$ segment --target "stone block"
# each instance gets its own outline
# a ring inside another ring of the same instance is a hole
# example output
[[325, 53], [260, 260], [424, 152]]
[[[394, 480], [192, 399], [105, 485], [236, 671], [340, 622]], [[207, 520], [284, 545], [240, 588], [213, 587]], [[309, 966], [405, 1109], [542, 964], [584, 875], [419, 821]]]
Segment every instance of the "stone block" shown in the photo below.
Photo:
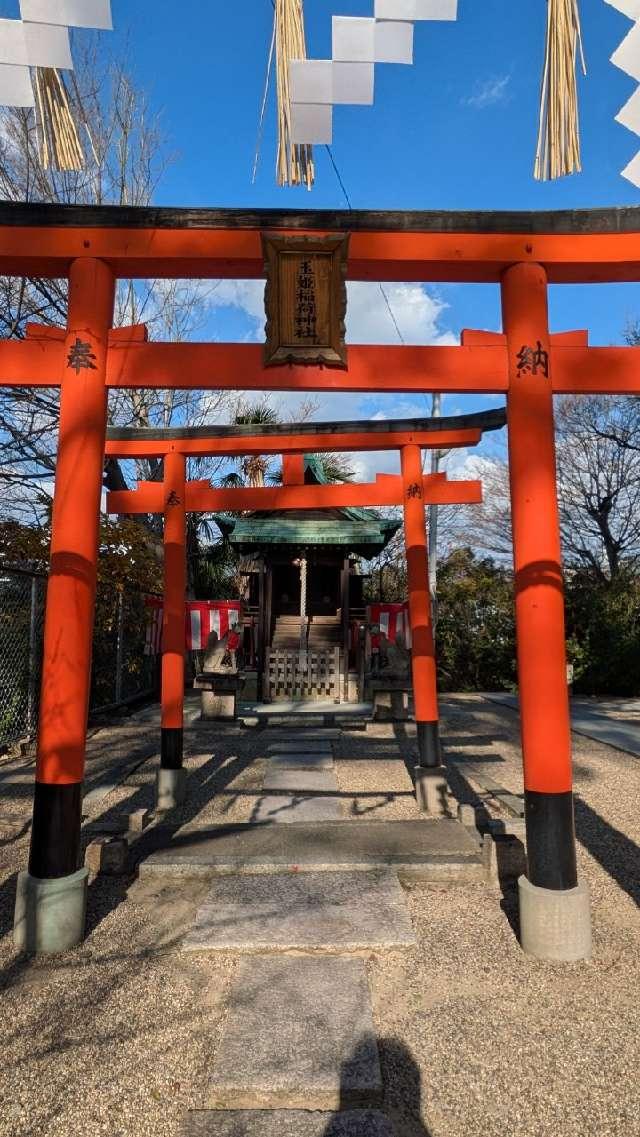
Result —
[[470, 829], [475, 829], [477, 820], [476, 817], [476, 809], [474, 805], [467, 803], [460, 803], [458, 806], [458, 819], [462, 825]]
[[133, 812], [128, 815], [128, 831], [132, 833], [139, 833], [143, 832], [144, 828], [148, 825], [152, 815], [151, 811], [145, 808], [141, 808]]
[[396, 949], [412, 947], [416, 943], [403, 892], [395, 872], [388, 869], [376, 869], [357, 873], [337, 872], [286, 872], [278, 875], [260, 874], [218, 878], [214, 881], [206, 901], [197, 912], [195, 925], [183, 943], [183, 950], [239, 951], [249, 953], [298, 951], [324, 953], [366, 951], [378, 948]]
[[364, 961], [343, 959], [270, 958], [266, 957], [241, 963], [229, 996], [227, 1024], [215, 1059], [205, 1101], [207, 1108], [219, 1110], [244, 1109], [334, 1110], [340, 1108], [378, 1106], [382, 1098], [382, 1080]]
[[588, 889], [584, 882], [580, 882], [577, 887], [569, 890], [551, 890], [532, 885], [523, 875], [518, 881], [520, 913], [521, 946], [525, 952], [541, 960], [560, 962], [576, 962], [590, 959], [592, 952], [590, 905]]
[[259, 698], [258, 679], [258, 673], [255, 671], [244, 671], [243, 676], [243, 686], [242, 695], [243, 701], [250, 702], [257, 702]]
[[291, 743], [303, 749], [308, 742], [331, 742], [339, 740], [341, 736], [340, 728], [299, 726], [295, 733], [295, 742], [292, 743], [292, 732], [279, 729], [269, 728], [264, 737], [270, 742], [275, 742]]
[[359, 678], [358, 674], [354, 672], [350, 672], [348, 675], [347, 684], [347, 701], [350, 703], [355, 703], [359, 701]]
[[481, 884], [485, 879], [478, 841], [455, 819], [445, 818], [389, 821], [360, 819], [356, 825], [335, 821], [296, 825], [258, 825], [247, 823], [219, 825], [189, 833], [183, 830], [169, 838], [164, 848], [140, 861], [139, 870], [140, 877], [154, 875], [179, 876], [250, 873], [288, 873], [294, 866], [302, 871], [356, 871], [377, 868], [392, 868], [403, 878], [457, 882], [471, 880]]
[[409, 694], [408, 690], [380, 689], [373, 692], [373, 716], [375, 721], [407, 721], [409, 717]]
[[268, 747], [268, 752], [270, 755], [297, 754], [303, 753], [307, 754], [318, 753], [316, 754], [332, 753], [331, 741], [323, 739], [311, 739], [303, 735], [299, 740], [288, 742], [283, 741], [271, 743]]
[[335, 1113], [288, 1110], [261, 1110], [205, 1111], [198, 1110], [189, 1113], [183, 1122], [178, 1137], [394, 1137], [394, 1131], [389, 1119], [377, 1110], [348, 1110]]
[[166, 769], [161, 767], [157, 770], [156, 779], [156, 813], [165, 813], [183, 804], [186, 795], [188, 775], [186, 769], [182, 768], [176, 769]]
[[235, 692], [217, 692], [204, 689], [201, 693], [201, 714], [203, 720], [234, 721], [236, 717], [237, 696]]
[[14, 920], [14, 943], [19, 950], [41, 954], [56, 954], [70, 950], [80, 944], [84, 936], [87, 898], [88, 870], [84, 867], [75, 873], [59, 879], [47, 880], [35, 878], [25, 871], [18, 875]]
[[275, 754], [269, 759], [269, 770], [296, 771], [310, 771], [333, 770], [335, 766], [332, 754], [328, 753], [299, 753]]
[[494, 885], [499, 885], [503, 882], [516, 880], [526, 873], [527, 867], [526, 850], [524, 842], [515, 835], [497, 833], [484, 835], [482, 849], [483, 861], [487, 882]]
[[252, 824], [274, 824], [281, 825], [337, 821], [342, 820], [343, 815], [340, 797], [322, 796], [310, 796], [303, 793], [286, 794], [268, 793], [258, 799], [251, 818]]
[[127, 840], [123, 837], [100, 836], [91, 841], [85, 851], [85, 866], [93, 875], [123, 875], [128, 869], [129, 848]]
[[318, 793], [336, 793], [338, 788], [335, 772], [331, 769], [312, 770], [299, 768], [294, 770], [269, 764], [264, 779], [263, 787], [264, 791], [288, 792], [292, 795]]
[[449, 812], [449, 790], [445, 767], [427, 767], [415, 766], [415, 786], [417, 803], [421, 811], [433, 817], [440, 817], [447, 816]]

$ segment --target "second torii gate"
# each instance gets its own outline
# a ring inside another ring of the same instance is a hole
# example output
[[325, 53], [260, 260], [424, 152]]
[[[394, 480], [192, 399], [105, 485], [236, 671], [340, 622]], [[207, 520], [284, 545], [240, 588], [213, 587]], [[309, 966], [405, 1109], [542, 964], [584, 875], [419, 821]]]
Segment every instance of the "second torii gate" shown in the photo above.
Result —
[[[164, 802], [179, 801], [183, 794], [184, 609], [186, 594], [186, 514], [190, 512], [229, 512], [331, 509], [336, 507], [403, 506], [408, 573], [409, 604], [412, 633], [412, 669], [419, 756], [416, 779], [419, 802], [428, 812], [440, 812], [446, 780], [442, 762], [439, 735], [435, 652], [428, 579], [425, 505], [480, 503], [482, 485], [476, 481], [449, 481], [444, 474], [423, 476], [422, 447], [442, 449], [478, 444], [481, 436], [480, 424], [494, 428], [502, 424], [503, 412], [494, 412], [492, 416], [468, 416], [457, 429], [435, 429], [422, 421], [386, 424], [391, 429], [371, 430], [369, 424], [352, 424], [349, 432], [342, 424], [312, 424], [305, 431], [292, 424], [269, 436], [228, 434], [207, 438], [207, 429], [168, 431], [156, 436], [152, 431], [111, 431], [124, 437], [107, 441], [108, 457], [164, 457], [164, 482], [140, 482], [136, 490], [112, 492], [107, 498], [107, 511], [120, 514], [163, 514], [165, 521], [165, 598], [163, 618], [161, 752], [158, 793]], [[300, 476], [301, 454], [311, 444], [324, 451], [401, 449], [402, 475], [378, 475], [374, 483], [306, 486]], [[284, 486], [246, 489], [215, 489], [206, 481], [186, 481], [186, 457], [215, 453], [283, 452]]]

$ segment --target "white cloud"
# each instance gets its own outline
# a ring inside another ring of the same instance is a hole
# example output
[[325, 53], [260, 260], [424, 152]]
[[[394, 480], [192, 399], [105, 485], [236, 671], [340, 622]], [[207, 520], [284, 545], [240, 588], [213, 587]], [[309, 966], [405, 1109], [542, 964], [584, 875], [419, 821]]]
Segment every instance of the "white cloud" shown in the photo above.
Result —
[[472, 93], [462, 100], [462, 104], [477, 110], [482, 110], [486, 108], [509, 100], [510, 96], [509, 88], [511, 81], [511, 74], [501, 76], [495, 76], [477, 83]]
[[[455, 344], [459, 342], [452, 332], [441, 327], [441, 319], [448, 306], [441, 298], [430, 293], [423, 285], [410, 283], [395, 283], [382, 285], [372, 282], [348, 282], [347, 339], [350, 343], [369, 344], [392, 344], [401, 342], [396, 323], [404, 341], [409, 344]], [[264, 282], [260, 280], [222, 280], [215, 285], [203, 299], [210, 311], [219, 312], [229, 309], [244, 313], [249, 323], [248, 339], [259, 342], [264, 339]]]
[[213, 311], [226, 308], [238, 310], [244, 313], [252, 326], [249, 338], [253, 340], [264, 340], [265, 313], [264, 308], [264, 291], [265, 285], [262, 279], [256, 280], [222, 280], [218, 282], [207, 297], [207, 306]]
[[448, 305], [436, 295], [432, 295], [424, 285], [412, 283], [387, 283], [382, 286], [372, 282], [349, 282], [348, 287], [347, 340], [352, 343], [367, 344], [396, 344], [401, 343], [396, 324], [405, 343], [417, 345], [454, 345], [459, 342], [452, 332], [442, 328], [439, 323]]

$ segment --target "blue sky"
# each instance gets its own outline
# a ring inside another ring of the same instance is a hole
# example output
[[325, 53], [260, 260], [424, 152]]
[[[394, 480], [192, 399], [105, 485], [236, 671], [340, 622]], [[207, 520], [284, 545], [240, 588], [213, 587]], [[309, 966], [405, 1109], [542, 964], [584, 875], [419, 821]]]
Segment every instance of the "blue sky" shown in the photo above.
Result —
[[[532, 178], [546, 5], [539, 0], [460, 0], [457, 23], [416, 23], [413, 66], [377, 66], [375, 106], [335, 109], [333, 153], [354, 208], [545, 209], [640, 203], [640, 192], [619, 176], [640, 145], [638, 139], [613, 121], [616, 113], [634, 89], [634, 83], [610, 64], [609, 56], [632, 25], [603, 0], [580, 0], [589, 77], [580, 83], [584, 173], [555, 183], [537, 184]], [[272, 20], [272, 0], [237, 0], [233, 3], [163, 0], [112, 0], [116, 28], [112, 50], [128, 47], [133, 69], [163, 117], [164, 128], [179, 157], [164, 178], [156, 199], [160, 204], [206, 206], [346, 207], [346, 202], [326, 153], [317, 148], [317, 181], [313, 191], [276, 188], [273, 97], [269, 103], [257, 181], [252, 185], [251, 174]], [[408, 342], [454, 342], [462, 326], [499, 328], [498, 288], [443, 285], [422, 290], [388, 287], [395, 314]], [[589, 326], [592, 343], [620, 343], [626, 322], [640, 314], [640, 287], [634, 286], [560, 287], [551, 290], [551, 319], [554, 330]], [[208, 319], [207, 334], [220, 339], [255, 338], [260, 335], [260, 299], [251, 288], [223, 286]], [[330, 54], [331, 15], [372, 15], [372, 0], [305, 0], [308, 53], [320, 59]], [[374, 288], [352, 301], [351, 338], [398, 342], [381, 296]], [[347, 397], [342, 403], [346, 415], [386, 413], [381, 402]], [[475, 399], [447, 399], [448, 412], [483, 405]], [[338, 412], [336, 400], [318, 413]]]

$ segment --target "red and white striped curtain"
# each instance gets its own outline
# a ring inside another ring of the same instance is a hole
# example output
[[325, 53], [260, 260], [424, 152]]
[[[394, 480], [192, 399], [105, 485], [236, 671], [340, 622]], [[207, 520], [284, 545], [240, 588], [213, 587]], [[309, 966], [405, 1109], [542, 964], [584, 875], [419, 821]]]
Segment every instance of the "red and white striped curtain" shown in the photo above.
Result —
[[367, 610], [367, 623], [379, 625], [381, 633], [385, 634], [390, 643], [395, 643], [398, 636], [402, 636], [402, 641], [409, 650], [411, 646], [411, 631], [408, 602], [394, 604], [388, 603], [371, 604]]
[[[190, 651], [195, 650], [205, 650], [210, 632], [215, 631], [221, 639], [240, 622], [242, 613], [242, 603], [238, 601], [187, 601], [185, 608], [185, 649]], [[144, 599], [147, 610], [147, 622], [145, 642], [145, 655], [160, 654], [162, 643], [162, 630], [163, 602], [161, 597], [148, 596]]]
[[230, 630], [239, 624], [241, 619], [242, 605], [240, 601], [188, 601], [186, 607], [186, 644], [187, 650], [202, 650], [206, 648], [209, 635], [213, 630], [217, 633], [219, 640], [223, 638]]

